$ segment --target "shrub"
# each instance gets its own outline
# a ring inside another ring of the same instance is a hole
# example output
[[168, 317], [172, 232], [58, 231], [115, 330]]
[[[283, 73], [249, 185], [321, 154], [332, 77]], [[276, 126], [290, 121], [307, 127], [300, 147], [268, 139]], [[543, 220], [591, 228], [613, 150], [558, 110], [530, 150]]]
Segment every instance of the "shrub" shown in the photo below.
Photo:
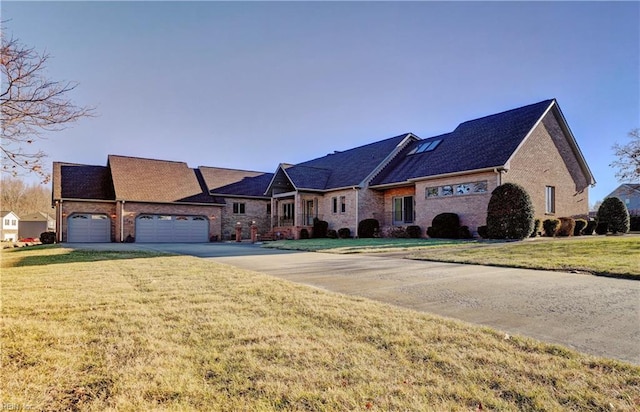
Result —
[[606, 222], [598, 222], [595, 229], [596, 234], [600, 235], [604, 235], [608, 233], [609, 229], [609, 225], [608, 222], [604, 221]]
[[488, 239], [488, 234], [487, 227], [486, 225], [482, 225], [477, 228], [478, 235], [482, 238], [484, 239]]
[[327, 238], [336, 239], [338, 238], [338, 234], [336, 230], [332, 229], [329, 229], [327, 232]]
[[531, 238], [537, 237], [539, 230], [540, 232], [541, 220], [539, 219], [535, 219], [534, 222], [534, 227], [530, 236]]
[[393, 227], [387, 228], [384, 232], [384, 236], [382, 237], [393, 238], [408, 238], [408, 235], [406, 230], [405, 227], [399, 226], [401, 227]]
[[312, 234], [313, 238], [327, 238], [328, 222], [321, 220], [317, 218], [314, 218], [313, 225]]
[[459, 229], [458, 234], [458, 238], [461, 239], [470, 239], [473, 237], [468, 227], [469, 226], [461, 226]]
[[460, 224], [458, 214], [446, 212], [436, 215], [432, 221], [432, 225], [427, 230], [427, 236], [434, 238], [444, 238], [457, 239], [459, 235]]
[[351, 238], [351, 232], [349, 228], [340, 228], [337, 232], [339, 238], [344, 239]]
[[573, 236], [576, 224], [574, 219], [569, 217], [559, 217], [560, 225], [556, 232], [556, 236], [566, 237]]
[[40, 242], [43, 244], [54, 244], [55, 242], [56, 236], [55, 232], [44, 232], [40, 234]]
[[630, 215], [630, 231], [640, 231], [640, 214], [633, 214], [635, 215]]
[[407, 226], [406, 231], [409, 238], [420, 238], [422, 235], [422, 230], [420, 226], [414, 225], [409, 225], [411, 226]]
[[519, 185], [511, 183], [506, 183], [497, 187], [492, 193], [487, 209], [487, 217], [488, 237], [496, 239], [523, 239], [530, 236], [533, 229], [534, 221], [534, 217], [533, 208], [530, 197], [524, 188]]
[[304, 228], [303, 227], [300, 231], [300, 239], [309, 239], [309, 233], [308, 229]]
[[357, 233], [359, 238], [373, 238], [379, 230], [379, 223], [377, 219], [365, 219], [359, 222], [358, 227]]
[[596, 227], [597, 223], [595, 220], [589, 220], [586, 225], [586, 227], [582, 230], [583, 235], [593, 235], [594, 231]]
[[582, 235], [584, 229], [586, 228], [587, 224], [587, 220], [583, 219], [576, 219], [575, 221], [574, 236], [578, 236]]
[[603, 201], [598, 210], [597, 217], [598, 222], [604, 222], [608, 223], [608, 231], [615, 233], [627, 233], [630, 229], [630, 222], [629, 213], [625, 204], [617, 197], [608, 197]]
[[550, 237], [554, 237], [560, 225], [560, 221], [557, 219], [552, 218], [550, 219], [545, 219], [543, 222], [543, 229], [545, 236]]

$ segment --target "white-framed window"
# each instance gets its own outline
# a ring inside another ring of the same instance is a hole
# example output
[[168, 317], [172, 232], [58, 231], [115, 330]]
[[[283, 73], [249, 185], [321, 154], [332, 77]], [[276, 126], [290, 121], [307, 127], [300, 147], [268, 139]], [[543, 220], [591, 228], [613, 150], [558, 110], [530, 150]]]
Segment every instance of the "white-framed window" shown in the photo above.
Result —
[[11, 225], [10, 224], [10, 219], [4, 219], [4, 224], [7, 226]]
[[294, 204], [292, 203], [284, 203], [283, 205], [283, 209], [282, 218], [286, 220], [290, 220], [294, 219]]
[[346, 197], [344, 196], [340, 196], [340, 213], [346, 213]]
[[545, 191], [545, 213], [550, 214], [554, 214], [555, 212], [555, 187], [553, 186], [546, 186]]
[[394, 197], [392, 201], [392, 205], [393, 225], [399, 225], [409, 223], [413, 223], [414, 219], [414, 200], [413, 196], [405, 196], [403, 197]]
[[233, 205], [233, 214], [245, 214], [245, 203], [239, 202], [234, 202]]

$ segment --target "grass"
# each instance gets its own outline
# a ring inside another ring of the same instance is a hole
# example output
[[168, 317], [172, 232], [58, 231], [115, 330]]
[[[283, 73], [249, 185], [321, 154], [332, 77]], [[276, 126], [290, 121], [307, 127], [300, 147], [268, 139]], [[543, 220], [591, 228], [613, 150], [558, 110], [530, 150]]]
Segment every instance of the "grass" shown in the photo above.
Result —
[[[205, 260], [187, 256], [125, 255], [122, 260], [94, 251], [90, 256], [55, 247], [2, 252], [2, 343], [0, 379], [3, 405], [16, 405], [37, 410], [129, 411], [146, 410], [340, 411], [349, 410], [474, 411], [480, 403], [488, 410], [636, 410], [640, 403], [640, 367], [581, 354], [557, 345], [551, 345], [516, 336], [507, 338], [497, 331], [357, 298], [334, 294]], [[55, 259], [58, 264], [41, 265], [42, 259]]]
[[593, 274], [636, 279], [640, 279], [640, 237], [635, 236], [602, 236], [559, 238], [539, 238], [516, 242], [465, 240], [425, 239], [316, 239], [293, 241], [280, 241], [267, 243], [264, 247], [334, 253], [356, 253], [407, 252], [407, 256], [416, 259], [463, 263], [538, 269], [588, 272]]

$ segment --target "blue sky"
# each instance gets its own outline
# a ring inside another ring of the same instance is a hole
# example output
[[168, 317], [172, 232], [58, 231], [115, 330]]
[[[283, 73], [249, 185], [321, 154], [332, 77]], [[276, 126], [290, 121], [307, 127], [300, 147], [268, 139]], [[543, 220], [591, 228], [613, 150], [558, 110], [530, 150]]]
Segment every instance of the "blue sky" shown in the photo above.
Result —
[[52, 54], [47, 73], [50, 78], [80, 82], [71, 96], [76, 103], [95, 106], [99, 116], [79, 122], [63, 132], [49, 135], [40, 145], [51, 160], [104, 165], [108, 154], [186, 161], [192, 167], [204, 165], [273, 172], [280, 162], [296, 163], [410, 131], [424, 138], [454, 130], [460, 122], [556, 97], [598, 183], [590, 192], [590, 203], [600, 200], [619, 185], [609, 164], [613, 159], [612, 144], [628, 142], [627, 132], [640, 125], [640, 2], [9, 2], [1, 2], [5, 30], [28, 45]]

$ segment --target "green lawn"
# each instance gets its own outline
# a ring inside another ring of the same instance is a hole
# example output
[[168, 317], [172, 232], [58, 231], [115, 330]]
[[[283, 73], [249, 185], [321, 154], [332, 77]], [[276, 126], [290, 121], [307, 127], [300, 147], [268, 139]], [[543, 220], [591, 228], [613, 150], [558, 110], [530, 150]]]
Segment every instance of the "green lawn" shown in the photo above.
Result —
[[2, 342], [0, 379], [3, 406], [25, 410], [130, 411], [152, 410], [333, 411], [357, 410], [398, 411], [470, 411], [482, 404], [485, 410], [519, 411], [523, 410], [634, 411], [640, 404], [640, 368], [621, 362], [587, 356], [568, 349], [517, 336], [507, 337], [496, 331], [358, 298], [330, 293], [194, 257], [144, 254], [76, 252], [55, 246], [2, 251]]
[[640, 278], [640, 237], [636, 235], [624, 236], [592, 236], [561, 238], [538, 238], [515, 242], [472, 240], [418, 239], [317, 239], [269, 242], [264, 247], [338, 253], [406, 252], [408, 257], [419, 259], [463, 263], [553, 270], [582, 271], [600, 275], [634, 278]]

